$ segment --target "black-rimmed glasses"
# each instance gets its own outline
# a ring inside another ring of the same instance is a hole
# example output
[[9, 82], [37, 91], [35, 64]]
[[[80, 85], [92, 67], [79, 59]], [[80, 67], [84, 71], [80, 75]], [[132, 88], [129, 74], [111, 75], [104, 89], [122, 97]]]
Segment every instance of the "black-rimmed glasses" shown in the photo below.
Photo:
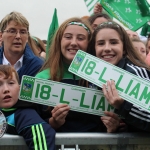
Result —
[[29, 32], [26, 30], [19, 30], [13, 29], [9, 29], [7, 30], [3, 30], [3, 32], [7, 32], [10, 36], [16, 36], [18, 33], [18, 31], [21, 37], [26, 37], [27, 36]]

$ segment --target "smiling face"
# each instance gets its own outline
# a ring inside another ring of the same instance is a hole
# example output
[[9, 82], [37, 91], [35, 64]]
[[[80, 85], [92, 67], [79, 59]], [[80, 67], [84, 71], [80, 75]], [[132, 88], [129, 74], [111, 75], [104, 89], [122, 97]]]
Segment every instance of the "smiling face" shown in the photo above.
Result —
[[61, 50], [63, 57], [64, 62], [68, 64], [70, 64], [73, 59], [75, 55], [79, 49], [85, 51], [87, 50], [88, 42], [88, 33], [82, 26], [74, 25], [68, 25], [65, 30], [62, 37], [61, 44]]
[[12, 30], [23, 31], [27, 31], [27, 28], [19, 24], [14, 21], [10, 21], [8, 25], [7, 25], [5, 30], [4, 31], [4, 33], [2, 30], [2, 40], [4, 44], [4, 53], [6, 58], [7, 58], [9, 53], [9, 55], [12, 54], [12, 55], [16, 54], [21, 56], [23, 54], [26, 44], [28, 40], [28, 34], [24, 35], [26, 36], [21, 36], [20, 33], [18, 33], [14, 36], [12, 36], [9, 32], [5, 32], [7, 30]]
[[144, 61], [146, 58], [146, 45], [145, 47], [144, 43], [140, 42], [137, 42], [133, 41], [133, 45], [136, 50], [137, 50], [139, 54], [142, 58]]
[[112, 64], [115, 65], [122, 59], [123, 55], [123, 44], [117, 31], [113, 29], [105, 28], [103, 29], [102, 29], [97, 33], [95, 41], [95, 46], [96, 56], [99, 58]]
[[6, 79], [4, 73], [0, 72], [0, 107], [3, 108], [10, 108], [17, 103], [19, 94], [19, 89], [20, 87], [17, 80], [14, 71], [12, 74], [12, 78], [10, 77]]

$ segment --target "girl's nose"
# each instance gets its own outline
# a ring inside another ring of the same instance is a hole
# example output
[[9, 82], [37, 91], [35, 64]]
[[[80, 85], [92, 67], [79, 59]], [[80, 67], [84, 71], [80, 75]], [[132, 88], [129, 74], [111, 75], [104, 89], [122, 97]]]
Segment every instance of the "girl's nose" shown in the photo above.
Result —
[[77, 41], [76, 38], [72, 38], [71, 41], [71, 45], [76, 46], [77, 45]]
[[111, 47], [110, 44], [106, 43], [104, 49], [106, 51], [111, 51]]

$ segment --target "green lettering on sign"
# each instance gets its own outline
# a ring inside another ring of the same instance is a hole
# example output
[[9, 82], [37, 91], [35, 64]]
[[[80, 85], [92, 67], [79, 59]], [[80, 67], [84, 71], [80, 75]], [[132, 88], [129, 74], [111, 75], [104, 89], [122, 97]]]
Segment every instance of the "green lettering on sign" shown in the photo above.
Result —
[[95, 69], [96, 63], [94, 61], [90, 61], [85, 69], [85, 73], [88, 75], [91, 75], [93, 73], [94, 67]]
[[97, 96], [95, 95], [94, 95], [92, 103], [92, 105], [91, 109], [94, 109]]
[[104, 83], [106, 83], [106, 80], [103, 79], [104, 74], [107, 68], [105, 66], [98, 80]]
[[36, 92], [35, 97], [36, 98], [38, 98], [39, 91], [40, 85], [41, 84], [37, 84]]
[[80, 104], [80, 107], [89, 108], [90, 106], [84, 104], [84, 101], [85, 93], [82, 93]]
[[50, 97], [51, 87], [47, 85], [42, 85], [41, 87], [40, 98], [46, 100], [48, 100]]
[[148, 104], [150, 99], [150, 92], [146, 92], [148, 91], [148, 87], [145, 87], [140, 97], [140, 102], [143, 98], [146, 99], [146, 104]]
[[132, 90], [129, 94], [130, 96], [133, 95], [135, 95], [133, 96], [137, 99], [140, 88], [140, 83], [137, 83], [137, 84]]
[[133, 82], [133, 80], [130, 80], [130, 81], [125, 91], [125, 94], [127, 94]]
[[87, 58], [81, 70], [83, 73], [84, 68], [85, 69], [87, 62], [88, 64], [88, 60]]
[[96, 110], [98, 110], [100, 107], [104, 112], [105, 110], [105, 97], [101, 97], [101, 98], [97, 106]]
[[116, 84], [116, 89], [122, 92], [123, 92], [123, 89], [119, 87], [119, 85], [123, 77], [123, 75], [120, 75], [120, 76]]
[[65, 89], [62, 89], [60, 99], [60, 103], [69, 104], [70, 102], [63, 100], [65, 91]]

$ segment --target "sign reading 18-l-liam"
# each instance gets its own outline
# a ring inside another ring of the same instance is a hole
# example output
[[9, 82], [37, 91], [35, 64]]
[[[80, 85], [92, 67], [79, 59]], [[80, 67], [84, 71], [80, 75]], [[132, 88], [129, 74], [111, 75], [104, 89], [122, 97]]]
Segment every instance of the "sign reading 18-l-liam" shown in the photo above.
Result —
[[115, 66], [102, 60], [91, 55], [80, 50], [79, 50], [73, 60], [69, 68], [69, 71], [91, 82], [98, 86], [102, 87], [102, 85], [106, 83], [107, 80], [114, 80], [116, 84], [116, 89], [117, 89], [120, 96], [124, 99], [138, 106], [139, 107], [144, 109], [150, 111], [150, 82], [126, 71]]
[[49, 106], [55, 106], [59, 104], [60, 103], [64, 103], [69, 105], [71, 110], [87, 113], [91, 114], [100, 115], [100, 116], [104, 115], [104, 111], [114, 111], [114, 108], [111, 106], [109, 104], [100, 90], [90, 89], [92, 88], [86, 88], [78, 86], [75, 86], [58, 82], [56, 82], [49, 80], [40, 79], [33, 77], [27, 76], [23, 76], [21, 83], [19, 98], [19, 99], [30, 102], [35, 103], [43, 104]]

